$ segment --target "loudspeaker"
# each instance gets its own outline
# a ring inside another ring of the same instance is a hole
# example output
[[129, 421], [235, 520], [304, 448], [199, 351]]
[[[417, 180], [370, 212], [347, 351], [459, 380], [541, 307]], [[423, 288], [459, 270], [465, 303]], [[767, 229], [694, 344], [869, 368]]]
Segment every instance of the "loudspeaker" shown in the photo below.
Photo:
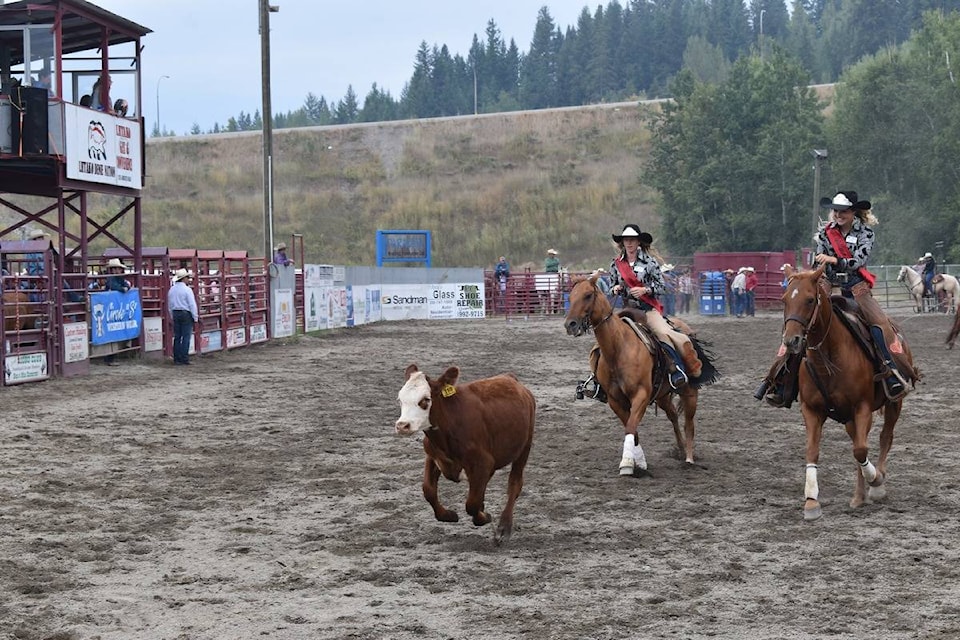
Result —
[[26, 155], [35, 154], [48, 155], [48, 121], [47, 90], [39, 87], [15, 87], [11, 96], [11, 112], [12, 153], [19, 155]]

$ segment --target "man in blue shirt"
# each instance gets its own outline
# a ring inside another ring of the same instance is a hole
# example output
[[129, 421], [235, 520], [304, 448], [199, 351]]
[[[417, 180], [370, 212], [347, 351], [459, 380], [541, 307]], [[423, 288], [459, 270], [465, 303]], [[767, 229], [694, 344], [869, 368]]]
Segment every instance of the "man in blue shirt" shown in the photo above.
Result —
[[190, 279], [190, 273], [185, 269], [181, 268], [173, 275], [173, 283], [168, 292], [167, 301], [173, 321], [174, 338], [173, 343], [173, 356], [175, 364], [189, 365], [189, 351], [190, 337], [193, 332], [194, 323], [198, 321], [198, 309], [194, 293], [185, 281]]

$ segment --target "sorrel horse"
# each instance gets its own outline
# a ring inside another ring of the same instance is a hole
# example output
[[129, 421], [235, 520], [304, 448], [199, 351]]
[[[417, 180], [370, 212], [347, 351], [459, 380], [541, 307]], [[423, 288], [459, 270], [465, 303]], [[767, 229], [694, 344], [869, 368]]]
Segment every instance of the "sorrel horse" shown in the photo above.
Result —
[[[822, 264], [817, 270], [795, 273], [789, 265], [785, 271], [789, 281], [782, 297], [784, 305], [783, 345], [788, 352], [806, 354], [799, 376], [799, 397], [806, 430], [806, 455], [804, 520], [815, 520], [822, 515], [819, 499], [818, 466], [823, 425], [828, 417], [843, 424], [853, 444], [853, 454], [857, 464], [854, 493], [849, 506], [856, 508], [868, 500], [878, 500], [884, 497], [888, 455], [892, 444], [894, 427], [901, 413], [902, 400], [892, 402], [888, 400], [876, 375], [872, 358], [848, 329], [831, 302], [831, 298], [819, 284], [823, 271]], [[869, 461], [867, 440], [875, 411], [883, 411], [883, 425], [880, 437], [880, 451], [876, 466]], [[907, 345], [903, 343], [905, 355], [912, 364], [912, 356]]]
[[957, 338], [960, 333], [960, 313], [956, 313], [952, 326], [945, 341], [948, 349], [953, 349]]
[[33, 324], [36, 313], [34, 303], [30, 302], [28, 293], [17, 290], [5, 290], [2, 294], [4, 325], [4, 332], [10, 332], [22, 330]]
[[[699, 387], [714, 382], [719, 375], [708, 354], [694, 338], [694, 346], [703, 364], [701, 377], [680, 385], [676, 390], [670, 385], [666, 375], [656, 375], [657, 363], [655, 357], [630, 326], [617, 315], [608, 299], [597, 286], [598, 272], [590, 277], [578, 280], [571, 290], [565, 323], [566, 333], [578, 337], [593, 329], [599, 348], [599, 358], [591, 353], [591, 363], [594, 374], [607, 396], [607, 403], [624, 425], [623, 454], [620, 465], [620, 474], [632, 476], [646, 470], [645, 456], [639, 443], [638, 428], [648, 406], [655, 402], [664, 412], [672, 424], [678, 450], [689, 464], [694, 464], [695, 417], [697, 409]], [[685, 426], [681, 432], [678, 418], [682, 410]], [[674, 404], [674, 395], [680, 396], [678, 403]]]

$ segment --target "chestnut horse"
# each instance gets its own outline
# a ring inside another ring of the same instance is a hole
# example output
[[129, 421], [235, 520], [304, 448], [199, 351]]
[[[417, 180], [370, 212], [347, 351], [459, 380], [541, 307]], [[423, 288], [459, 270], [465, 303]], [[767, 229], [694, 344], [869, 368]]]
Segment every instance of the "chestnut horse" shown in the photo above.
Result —
[[[607, 395], [607, 403], [624, 425], [624, 438], [623, 454], [620, 465], [620, 475], [633, 476], [646, 470], [645, 456], [639, 443], [638, 428], [648, 406], [654, 402], [663, 410], [673, 427], [678, 452], [682, 452], [686, 463], [694, 464], [695, 418], [698, 400], [698, 387], [713, 382], [719, 375], [710, 358], [695, 339], [694, 344], [703, 365], [701, 377], [680, 385], [677, 390], [670, 386], [666, 375], [655, 376], [656, 362], [654, 356], [629, 325], [616, 315], [610, 301], [596, 285], [600, 273], [595, 273], [591, 277], [579, 280], [574, 284], [569, 297], [569, 310], [564, 322], [568, 335], [580, 336], [593, 328], [599, 349], [599, 358], [591, 352], [591, 363], [594, 375]], [[680, 410], [684, 416], [684, 427], [681, 433], [678, 419]], [[674, 394], [679, 396], [679, 411], [673, 400]], [[632, 310], [620, 313], [629, 314]]]
[[[836, 312], [829, 296], [820, 283], [823, 273], [822, 264], [817, 270], [795, 273], [789, 266], [785, 271], [789, 281], [782, 297], [784, 305], [783, 345], [789, 353], [805, 353], [804, 365], [799, 371], [799, 398], [806, 431], [806, 455], [804, 520], [815, 520], [822, 515], [819, 499], [818, 466], [823, 425], [828, 417], [844, 425], [853, 445], [853, 455], [858, 464], [855, 474], [855, 487], [850, 506], [856, 508], [868, 500], [878, 500], [884, 497], [888, 455], [892, 444], [894, 427], [901, 413], [902, 401], [889, 402], [875, 371], [874, 361]], [[874, 411], [883, 411], [883, 425], [879, 440], [880, 451], [876, 466], [868, 458], [868, 435], [871, 429]], [[904, 353], [912, 365], [913, 360], [908, 346], [903, 342]], [[869, 497], [864, 485], [869, 484]]]
[[2, 294], [4, 324], [3, 328], [4, 332], [12, 332], [21, 330], [33, 325], [36, 313], [35, 304], [30, 302], [28, 293], [17, 290], [5, 290]]

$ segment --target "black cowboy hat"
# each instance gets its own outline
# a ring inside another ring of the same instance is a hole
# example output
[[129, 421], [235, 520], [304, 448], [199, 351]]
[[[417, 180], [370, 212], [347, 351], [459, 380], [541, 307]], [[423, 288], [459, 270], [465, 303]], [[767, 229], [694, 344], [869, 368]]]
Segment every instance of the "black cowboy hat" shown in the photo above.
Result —
[[630, 223], [624, 226], [624, 227], [620, 234], [612, 234], [613, 241], [621, 245], [624, 237], [637, 237], [642, 245], [652, 245], [653, 239], [651, 234], [641, 231], [639, 225]]
[[838, 191], [832, 199], [827, 197], [821, 198], [820, 203], [821, 208], [843, 211], [850, 209], [861, 211], [871, 210], [871, 203], [867, 200], [859, 200], [858, 195], [856, 191]]

